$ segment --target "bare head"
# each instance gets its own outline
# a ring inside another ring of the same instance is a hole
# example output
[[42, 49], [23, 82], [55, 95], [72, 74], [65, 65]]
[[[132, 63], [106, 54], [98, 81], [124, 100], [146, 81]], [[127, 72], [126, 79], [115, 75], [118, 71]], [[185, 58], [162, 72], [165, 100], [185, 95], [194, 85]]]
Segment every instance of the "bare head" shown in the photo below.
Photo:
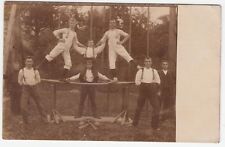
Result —
[[144, 66], [147, 68], [151, 68], [152, 64], [152, 59], [150, 57], [146, 57], [144, 61]]
[[31, 56], [27, 56], [25, 59], [25, 67], [28, 68], [32, 68], [34, 63], [33, 58]]
[[88, 43], [88, 47], [94, 47], [94, 41], [93, 40], [89, 40]]
[[168, 70], [169, 64], [167, 60], [164, 60], [161, 62], [161, 66], [163, 70]]
[[70, 18], [69, 21], [69, 28], [74, 29], [78, 22], [75, 18]]
[[116, 21], [114, 20], [110, 20], [109, 25], [109, 29], [115, 29], [116, 27]]

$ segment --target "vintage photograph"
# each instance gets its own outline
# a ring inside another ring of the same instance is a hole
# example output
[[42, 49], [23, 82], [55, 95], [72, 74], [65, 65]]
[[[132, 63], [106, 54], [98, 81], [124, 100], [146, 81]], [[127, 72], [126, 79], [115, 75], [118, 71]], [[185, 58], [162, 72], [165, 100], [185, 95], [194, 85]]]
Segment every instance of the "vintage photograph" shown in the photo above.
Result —
[[176, 82], [177, 60], [177, 24], [178, 9], [177, 5], [159, 4], [98, 3], [56, 2], [4, 2], [4, 38], [3, 97], [3, 124], [2, 133], [3, 139], [12, 140], [78, 140], [101, 141], [135, 141], [176, 142]]

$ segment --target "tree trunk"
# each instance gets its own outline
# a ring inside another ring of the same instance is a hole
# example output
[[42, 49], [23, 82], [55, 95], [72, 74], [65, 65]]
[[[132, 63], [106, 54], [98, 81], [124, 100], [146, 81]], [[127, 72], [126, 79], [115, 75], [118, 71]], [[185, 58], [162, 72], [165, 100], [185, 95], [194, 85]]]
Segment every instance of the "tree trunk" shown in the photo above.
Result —
[[177, 15], [176, 10], [177, 12], [177, 7], [170, 7], [170, 11], [169, 20], [170, 21], [169, 26], [169, 41], [168, 54], [170, 62], [170, 63], [172, 70], [176, 70], [176, 66], [177, 52], [177, 18], [176, 20]]
[[14, 35], [13, 36], [14, 30], [15, 19], [17, 6], [14, 4], [13, 3], [11, 10], [9, 19], [8, 26], [5, 25], [5, 29], [4, 27], [5, 30], [7, 26], [7, 31], [7, 32], [4, 49], [4, 60], [3, 65], [4, 63], [3, 67], [4, 65], [3, 71], [5, 75], [7, 71], [7, 66], [9, 59], [9, 54], [13, 47]]

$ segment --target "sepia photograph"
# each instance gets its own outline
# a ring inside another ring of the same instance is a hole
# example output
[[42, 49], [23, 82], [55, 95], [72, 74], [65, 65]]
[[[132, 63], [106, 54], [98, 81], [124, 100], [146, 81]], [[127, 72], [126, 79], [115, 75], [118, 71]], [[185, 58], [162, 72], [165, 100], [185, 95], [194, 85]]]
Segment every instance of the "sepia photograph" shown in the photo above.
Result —
[[[215, 6], [192, 6], [173, 4], [118, 3], [64, 2], [21, 2], [6, 1], [4, 5], [3, 60], [3, 94], [2, 98], [3, 112], [2, 138], [6, 140], [59, 140], [82, 141], [133, 141], [158, 142], [195, 141], [194, 133], [198, 132], [204, 134], [205, 130], [211, 133], [212, 138], [196, 137], [196, 141], [218, 142], [219, 127], [219, 90], [219, 57], [220, 39], [219, 35], [220, 29], [219, 8]], [[208, 33], [205, 37], [192, 37], [199, 35], [197, 31], [186, 29], [192, 25], [198, 30]], [[198, 46], [198, 50], [193, 51], [190, 41], [195, 45], [194, 39], [200, 42], [205, 42], [205, 46]], [[208, 58], [212, 59], [208, 67], [214, 67], [210, 72], [204, 71], [206, 64], [199, 64], [203, 62], [208, 63]], [[208, 77], [200, 75], [199, 65], [203, 65], [202, 73], [208, 73]], [[201, 82], [213, 76], [214, 83], [210, 82]], [[208, 125], [213, 127], [204, 128], [199, 131], [197, 127]], [[187, 138], [177, 137], [177, 133], [187, 135]], [[209, 83], [214, 87], [203, 88]], [[205, 22], [207, 17], [209, 21], [202, 26], [201, 22]], [[195, 127], [196, 132], [192, 132], [191, 126]], [[200, 83], [202, 88], [195, 88]], [[200, 109], [209, 111], [202, 113]]]

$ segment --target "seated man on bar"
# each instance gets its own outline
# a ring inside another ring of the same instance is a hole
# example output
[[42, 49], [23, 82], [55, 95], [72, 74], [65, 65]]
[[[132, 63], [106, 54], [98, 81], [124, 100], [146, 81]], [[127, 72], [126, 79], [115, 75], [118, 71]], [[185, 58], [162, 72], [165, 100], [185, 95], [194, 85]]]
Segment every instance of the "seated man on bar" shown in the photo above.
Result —
[[153, 109], [151, 123], [151, 125], [154, 130], [158, 130], [159, 120], [159, 116], [160, 106], [159, 99], [157, 95], [157, 94], [159, 91], [160, 78], [158, 74], [157, 70], [153, 69], [152, 66], [152, 60], [150, 57], [146, 57], [144, 61], [144, 68], [140, 69], [139, 70], [136, 75], [135, 83], [138, 87], [139, 85], [139, 97], [137, 102], [137, 106], [134, 118], [133, 124], [131, 125], [136, 126], [137, 126], [139, 121], [140, 115], [141, 112], [146, 100], [149, 100], [151, 105]]
[[67, 81], [69, 81], [78, 79], [81, 81], [79, 82], [87, 83], [87, 85], [85, 85], [81, 86], [80, 99], [78, 114], [76, 117], [77, 118], [81, 117], [83, 112], [84, 103], [87, 97], [88, 96], [90, 100], [92, 109], [92, 113], [93, 117], [98, 118], [100, 118], [97, 113], [96, 111], [95, 94], [96, 96], [95, 86], [93, 85], [88, 85], [88, 83], [93, 83], [98, 82], [98, 79], [101, 79], [107, 81], [111, 81], [109, 78], [104, 75], [103, 75], [97, 71], [97, 70], [93, 64], [94, 60], [91, 58], [87, 58], [86, 61], [86, 68], [82, 71], [76, 75], [73, 76], [67, 79]]

